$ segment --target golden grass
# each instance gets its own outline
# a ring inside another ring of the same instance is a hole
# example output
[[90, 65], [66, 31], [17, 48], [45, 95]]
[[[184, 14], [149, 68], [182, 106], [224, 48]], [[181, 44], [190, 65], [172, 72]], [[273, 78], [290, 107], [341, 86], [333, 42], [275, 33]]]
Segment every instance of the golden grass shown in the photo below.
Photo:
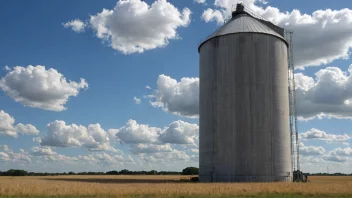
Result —
[[310, 182], [306, 183], [213, 183], [209, 184], [201, 183], [190, 183], [180, 182], [181, 176], [54, 176], [52, 177], [0, 177], [0, 195], [39, 195], [46, 196], [61, 195], [84, 196], [95, 196], [99, 195], [116, 196], [145, 195], [171, 196], [178, 195], [214, 195], [218, 194], [227, 195], [247, 195], [270, 194], [289, 194], [312, 195], [316, 194], [325, 195], [352, 195], [352, 177], [327, 177], [323, 176], [309, 177]]

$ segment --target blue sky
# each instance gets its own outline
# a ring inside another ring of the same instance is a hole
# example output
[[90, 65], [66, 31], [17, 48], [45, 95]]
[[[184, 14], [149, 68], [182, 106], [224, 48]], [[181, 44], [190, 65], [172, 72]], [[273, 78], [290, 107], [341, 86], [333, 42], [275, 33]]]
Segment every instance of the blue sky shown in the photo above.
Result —
[[[133, 10], [133, 6], [152, 6], [154, 1], [126, 1], [125, 7], [117, 0], [97, 1], [0, 1], [0, 21], [3, 27], [0, 33], [0, 109], [3, 117], [0, 121], [0, 155], [0, 171], [16, 166], [35, 171], [57, 171], [82, 170], [82, 164], [88, 164], [85, 169], [102, 171], [127, 168], [136, 169], [180, 170], [186, 166], [198, 164], [197, 141], [198, 128], [197, 109], [197, 92], [190, 87], [198, 87], [198, 57], [197, 47], [199, 42], [221, 25], [221, 19], [211, 14], [217, 12], [226, 18], [233, 0], [207, 0], [206, 4], [193, 1], [158, 1], [159, 8], [170, 9], [163, 18], [156, 9], [147, 11], [142, 18], [134, 18], [134, 12], [139, 13], [140, 9]], [[269, 0], [264, 4], [254, 0], [246, 0], [245, 3], [252, 9], [281, 26], [287, 26], [295, 31], [295, 60], [303, 70], [295, 70], [303, 77], [297, 79], [299, 85], [310, 85], [305, 89], [298, 86], [298, 109], [305, 110], [298, 125], [306, 153], [302, 157], [302, 170], [307, 171], [325, 171], [328, 165], [330, 171], [350, 172], [352, 160], [351, 138], [352, 134], [351, 127], [352, 107], [348, 104], [339, 104], [334, 100], [343, 101], [351, 99], [352, 87], [348, 80], [349, 76], [348, 69], [352, 62], [346, 54], [352, 45], [352, 19], [351, 2], [347, 0], [334, 1], [320, 0], [303, 1]], [[67, 79], [58, 92], [54, 90], [55, 85], [49, 86], [47, 90], [37, 88], [50, 81], [52, 77], [42, 77], [48, 74], [50, 67]], [[116, 7], [113, 14], [102, 17], [106, 22], [99, 21], [96, 23], [107, 28], [111, 33], [105, 33], [95, 27], [91, 19], [104, 9], [112, 11]], [[60, 103], [66, 110], [50, 109], [58, 98], [68, 100]], [[320, 72], [323, 77], [320, 83], [312, 84], [310, 77], [315, 78], [315, 73]], [[39, 80], [26, 81], [30, 71], [36, 70]], [[101, 130], [93, 130], [87, 134], [88, 125], [100, 123]], [[61, 126], [55, 120], [65, 121], [65, 127], [52, 129], [46, 125]], [[15, 127], [19, 123], [32, 125], [36, 130], [27, 126], [26, 130]], [[129, 47], [144, 46], [143, 52], [132, 51]], [[80, 87], [69, 83], [71, 81], [79, 84], [83, 77], [88, 85], [82, 83]], [[145, 34], [154, 30], [162, 34], [158, 36]], [[177, 95], [173, 91], [177, 89], [184, 90], [184, 95]], [[51, 134], [56, 130], [65, 131], [55, 137]], [[311, 14], [321, 9], [321, 18]], [[79, 28], [78, 23], [69, 23], [77, 19], [85, 28]], [[303, 52], [305, 43], [311, 46], [309, 51]], [[136, 104], [133, 97], [141, 98], [141, 104]], [[71, 88], [75, 93], [65, 93], [65, 88]], [[73, 124], [80, 125], [85, 129], [74, 129]], [[316, 98], [324, 98], [324, 104], [318, 103]], [[15, 123], [10, 124], [9, 117], [15, 119]], [[9, 131], [15, 132], [18, 137], [10, 135]], [[155, 136], [166, 133], [163, 139]], [[99, 38], [99, 31], [107, 37]], [[28, 86], [28, 82], [39, 83], [32, 86]], [[123, 11], [127, 7], [132, 8], [130, 12]], [[293, 9], [299, 10], [301, 14], [293, 13]], [[90, 142], [89, 138], [94, 138], [94, 145]], [[38, 65], [46, 67], [39, 71]], [[159, 24], [157, 29], [150, 24]], [[108, 133], [109, 129], [115, 129], [115, 132]], [[154, 140], [143, 141], [143, 137]], [[330, 73], [327, 67], [334, 67]], [[337, 67], [346, 74], [339, 73]], [[73, 138], [72, 133], [80, 133]], [[212, 12], [205, 12], [209, 7]], [[74, 26], [80, 30], [75, 32]], [[32, 70], [27, 66], [35, 66]], [[322, 28], [325, 20], [326, 27]]]

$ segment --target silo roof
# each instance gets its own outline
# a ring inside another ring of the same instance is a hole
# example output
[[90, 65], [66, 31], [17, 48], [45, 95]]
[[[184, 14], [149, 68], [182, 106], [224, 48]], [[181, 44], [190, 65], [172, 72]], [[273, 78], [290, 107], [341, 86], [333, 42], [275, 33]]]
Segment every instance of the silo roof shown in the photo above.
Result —
[[252, 16], [245, 12], [240, 14], [239, 14], [230, 19], [230, 20], [217, 30], [205, 39], [199, 46], [199, 48], [200, 48], [202, 44], [211, 39], [217, 37], [230, 34], [241, 33], [259, 33], [272, 35], [281, 38], [285, 42], [287, 43], [283, 36], [278, 33], [258, 19]]

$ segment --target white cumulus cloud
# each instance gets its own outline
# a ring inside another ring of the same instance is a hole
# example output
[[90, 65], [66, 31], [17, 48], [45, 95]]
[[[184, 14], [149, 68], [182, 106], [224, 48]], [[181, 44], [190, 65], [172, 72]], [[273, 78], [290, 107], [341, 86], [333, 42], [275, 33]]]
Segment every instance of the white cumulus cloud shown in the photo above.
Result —
[[309, 156], [312, 155], [321, 155], [325, 154], [325, 149], [321, 146], [307, 146], [301, 145], [299, 149], [300, 154], [303, 155]]
[[214, 10], [210, 8], [208, 8], [208, 9], [204, 11], [202, 15], [202, 19], [206, 22], [215, 21], [219, 24], [222, 24], [224, 21], [224, 17], [221, 11], [217, 10]]
[[97, 37], [109, 42], [112, 48], [125, 54], [138, 53], [168, 45], [169, 40], [179, 38], [176, 30], [180, 27], [186, 27], [190, 22], [190, 18], [191, 12], [188, 8], [184, 8], [182, 12], [181, 12], [173, 5], [165, 0], [158, 0], [149, 5], [145, 2], [140, 0], [120, 0], [112, 10], [106, 9], [99, 13], [90, 17], [90, 25], [96, 33]]
[[323, 157], [324, 160], [329, 161], [340, 163], [348, 161], [349, 159], [348, 157], [340, 156], [331, 155], [327, 155]]
[[130, 149], [133, 154], [148, 153], [168, 152], [174, 151], [173, 150], [170, 145], [166, 144], [167, 145], [163, 145], [147, 144], [133, 144], [132, 146], [131, 144], [131, 149]]
[[55, 111], [61, 111], [66, 109], [65, 105], [69, 98], [70, 97], [78, 95], [80, 89], [89, 88], [87, 83], [84, 78], [79, 82], [71, 81], [67, 82], [65, 77], [55, 69], [46, 69], [45, 66], [34, 66], [30, 65], [26, 67], [17, 66], [7, 73], [4, 77], [0, 79], [0, 87], [6, 94], [17, 102], [19, 102], [27, 106]]
[[91, 124], [87, 127], [80, 125], [73, 124], [67, 125], [64, 121], [60, 121], [56, 120], [57, 121], [52, 122], [47, 125], [47, 134], [42, 138], [38, 141], [42, 146], [65, 147], [76, 147], [87, 148], [91, 151], [103, 151], [101, 150], [117, 151], [110, 144], [109, 134], [98, 124]]
[[37, 135], [39, 134], [39, 130], [36, 129], [33, 125], [29, 124], [23, 125], [25, 124], [20, 123], [15, 126], [17, 127], [15, 127], [17, 132], [21, 134], [28, 135]]
[[178, 115], [189, 117], [198, 117], [199, 109], [199, 78], [182, 78], [179, 82], [171, 77], [164, 75], [159, 75], [157, 82], [157, 89], [148, 97], [152, 98], [151, 104], [155, 107], [161, 107], [164, 111], [172, 113]]
[[65, 23], [62, 25], [66, 28], [72, 28], [72, 30], [78, 33], [84, 32], [87, 25], [86, 23], [78, 19], [74, 19], [76, 20], [72, 20]]
[[162, 129], [157, 127], [152, 127], [148, 125], [143, 124], [139, 124], [134, 120], [129, 120], [124, 127], [120, 128], [116, 134], [116, 135], [122, 142], [132, 144], [140, 144], [135, 146], [131, 149], [136, 151], [147, 150], [167, 150], [170, 148], [167, 146], [165, 147], [151, 146], [151, 144], [155, 145], [159, 145], [176, 144], [184, 144], [197, 145], [199, 140], [199, 126], [195, 124], [191, 124], [183, 121], [178, 120], [171, 123], [166, 127]]
[[10, 159], [9, 155], [3, 152], [0, 152], [0, 162], [3, 161], [10, 161]]
[[9, 147], [6, 145], [2, 145], [0, 148], [2, 148], [2, 150], [6, 151], [10, 151]]
[[14, 123], [15, 123], [15, 119], [10, 115], [4, 111], [2, 110], [0, 110], [0, 135], [4, 135], [14, 137], [18, 137], [19, 134], [28, 135], [37, 135], [39, 134], [39, 130], [35, 129], [37, 128], [30, 124], [23, 125], [25, 124], [19, 123], [15, 126]]
[[20, 149], [20, 152], [18, 153], [12, 151], [7, 145], [3, 145], [3, 152], [0, 152], [0, 161], [12, 162], [13, 164], [18, 165], [27, 164], [32, 162], [32, 161], [27, 152], [24, 152], [23, 149]]
[[134, 120], [130, 119], [128, 121], [124, 127], [120, 128], [118, 132], [116, 134], [117, 137], [125, 143], [137, 144], [138, 143], [153, 143], [157, 141], [157, 138], [161, 131], [161, 129], [156, 127], [150, 127], [149, 125], [139, 124]]
[[31, 154], [35, 156], [49, 156], [56, 155], [57, 153], [53, 151], [52, 150], [50, 147], [42, 146], [44, 147], [40, 147], [36, 146], [38, 147], [33, 147], [31, 150]]
[[122, 155], [112, 155], [105, 153], [98, 153], [92, 156], [98, 164], [106, 166], [115, 166], [121, 164], [126, 161]]
[[175, 164], [175, 162], [188, 162], [192, 158], [183, 151], [174, 150], [171, 152], [166, 152], [148, 153], [143, 153], [139, 154], [139, 156], [142, 162], [150, 164], [163, 164], [164, 166], [166, 165]]
[[17, 137], [18, 135], [15, 129], [14, 124], [15, 121], [13, 117], [12, 117], [8, 114], [2, 110], [0, 110], [0, 134], [3, 135], [11, 136], [13, 137]]
[[322, 69], [315, 73], [315, 78], [307, 76], [301, 73], [295, 74], [296, 88], [296, 96], [297, 112], [300, 119], [312, 119], [316, 117], [320, 118], [324, 117], [331, 118], [352, 118], [352, 76], [351, 78], [352, 64], [346, 73], [337, 67], [329, 67]]
[[352, 148], [348, 147], [346, 148], [337, 148], [331, 151], [330, 154], [334, 155], [343, 156], [352, 156]]
[[329, 143], [334, 142], [344, 142], [350, 140], [351, 138], [349, 135], [345, 134], [343, 135], [329, 134], [323, 131], [313, 128], [310, 130], [299, 134], [299, 138], [305, 140], [321, 140], [325, 141]]
[[32, 151], [33, 156], [36, 161], [42, 164], [48, 165], [51, 163], [55, 164], [76, 165], [82, 169], [82, 167], [86, 167], [90, 165], [92, 166], [90, 167], [97, 167], [101, 166], [106, 167], [112, 167], [121, 166], [125, 164], [131, 163], [131, 159], [132, 161], [134, 160], [129, 157], [118, 154], [109, 154], [104, 152], [100, 152], [87, 155], [70, 156], [62, 155], [64, 154], [53, 153], [49, 151], [45, 151], [37, 153], [34, 156]]
[[199, 153], [199, 149], [190, 149], [191, 152], [194, 153], [198, 154]]
[[175, 144], [192, 144], [196, 145], [197, 143], [198, 138], [199, 134], [199, 129], [198, 125], [194, 124], [192, 124], [182, 121], [179, 120], [172, 123], [163, 131], [159, 137], [160, 142]]

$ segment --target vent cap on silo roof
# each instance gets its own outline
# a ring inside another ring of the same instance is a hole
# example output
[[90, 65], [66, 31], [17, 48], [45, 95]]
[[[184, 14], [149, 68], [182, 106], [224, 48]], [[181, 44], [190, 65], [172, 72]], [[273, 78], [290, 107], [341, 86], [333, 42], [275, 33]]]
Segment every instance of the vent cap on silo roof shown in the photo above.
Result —
[[244, 5], [242, 3], [238, 3], [236, 7], [236, 9], [233, 13], [232, 11], [232, 17], [233, 19], [236, 15], [241, 14], [245, 14], [246, 12], [244, 10]]
[[[257, 33], [266, 34], [270, 35], [275, 36], [281, 39], [287, 44], [287, 42], [283, 36], [284, 29], [281, 28], [267, 21], [260, 19], [256, 18], [247, 12], [243, 4], [237, 4], [236, 9], [232, 14], [232, 18], [228, 21], [222, 26], [200, 43], [198, 50], [199, 51], [202, 45], [209, 40], [218, 37], [231, 34], [242, 33]], [[277, 30], [282, 31], [282, 34], [278, 33]]]

